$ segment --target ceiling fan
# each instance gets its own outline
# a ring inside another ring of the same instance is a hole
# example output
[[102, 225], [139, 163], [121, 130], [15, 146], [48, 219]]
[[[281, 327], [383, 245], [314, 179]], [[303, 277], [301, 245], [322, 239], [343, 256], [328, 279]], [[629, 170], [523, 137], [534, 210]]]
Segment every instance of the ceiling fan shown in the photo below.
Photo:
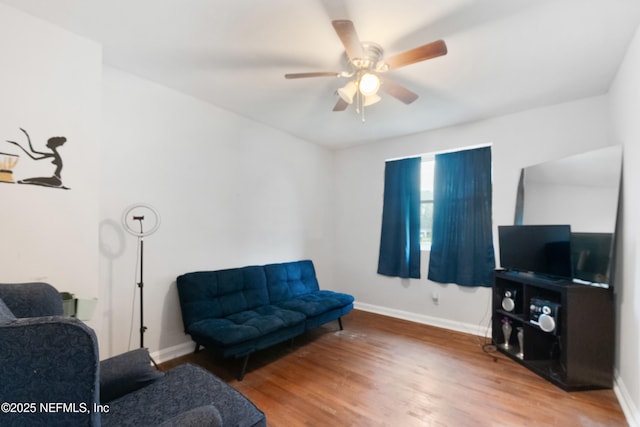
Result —
[[438, 40], [386, 58], [383, 57], [383, 50], [381, 46], [372, 42], [361, 42], [356, 32], [353, 22], [349, 20], [333, 20], [332, 24], [345, 49], [351, 70], [341, 72], [310, 72], [285, 74], [285, 79], [292, 79], [316, 77], [336, 77], [349, 79], [346, 85], [337, 90], [339, 98], [332, 111], [343, 111], [355, 101], [357, 112], [362, 111], [364, 122], [364, 107], [374, 104], [382, 98], [377, 94], [379, 89], [396, 98], [406, 104], [410, 104], [418, 98], [417, 94], [387, 78], [382, 78], [381, 75], [388, 71], [447, 54], [447, 48], [444, 40]]

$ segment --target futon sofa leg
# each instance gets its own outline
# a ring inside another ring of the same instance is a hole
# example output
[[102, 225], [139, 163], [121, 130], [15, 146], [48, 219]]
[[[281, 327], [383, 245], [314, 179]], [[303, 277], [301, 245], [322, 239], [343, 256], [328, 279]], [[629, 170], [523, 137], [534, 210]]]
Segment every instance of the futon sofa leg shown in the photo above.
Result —
[[342, 330], [343, 330], [343, 326], [342, 321], [340, 316], [337, 320], [338, 320], [339, 325], [339, 329]]
[[196, 344], [195, 348], [194, 353], [198, 353], [200, 349], [200, 344], [196, 343]]
[[238, 377], [238, 381], [242, 381], [244, 377], [248, 363], [249, 355], [248, 353], [247, 355], [243, 357], [241, 369]]

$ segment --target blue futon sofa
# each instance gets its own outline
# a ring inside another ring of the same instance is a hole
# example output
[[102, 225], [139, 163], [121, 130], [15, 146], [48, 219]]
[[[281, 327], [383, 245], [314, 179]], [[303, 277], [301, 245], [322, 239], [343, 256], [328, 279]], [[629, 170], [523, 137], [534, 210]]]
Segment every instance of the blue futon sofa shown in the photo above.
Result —
[[185, 331], [196, 342], [196, 353], [201, 346], [212, 350], [223, 357], [243, 358], [239, 379], [244, 377], [249, 355], [254, 352], [292, 338], [310, 329], [318, 327], [336, 319], [342, 329], [341, 317], [352, 310], [354, 298], [347, 294], [326, 290], [320, 290], [313, 263], [310, 259], [291, 262], [208, 271], [190, 272], [177, 277], [177, 284]]

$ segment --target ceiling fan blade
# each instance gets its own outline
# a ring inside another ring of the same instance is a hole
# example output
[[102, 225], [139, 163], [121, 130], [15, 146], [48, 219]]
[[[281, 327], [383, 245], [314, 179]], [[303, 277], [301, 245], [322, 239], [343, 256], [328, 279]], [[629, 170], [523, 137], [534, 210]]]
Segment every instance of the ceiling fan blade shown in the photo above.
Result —
[[394, 82], [390, 80], [385, 79], [382, 83], [381, 88], [385, 92], [390, 95], [396, 98], [406, 104], [409, 104], [413, 102], [418, 98], [417, 94]]
[[333, 109], [333, 111], [343, 111], [347, 108], [349, 104], [341, 98], [339, 98]]
[[306, 78], [315, 77], [328, 77], [326, 76], [335, 77], [339, 77], [341, 73], [333, 72], [306, 72], [304, 73], [297, 73], [285, 74], [285, 78], [288, 79]]
[[364, 51], [362, 47], [362, 44], [357, 34], [352, 21], [348, 20], [333, 20], [332, 24], [343, 45], [350, 60], [364, 57]]
[[447, 54], [447, 46], [443, 40], [437, 40], [437, 41], [406, 51], [384, 59], [382, 62], [385, 63], [389, 70], [394, 69], [422, 61], [445, 55]]

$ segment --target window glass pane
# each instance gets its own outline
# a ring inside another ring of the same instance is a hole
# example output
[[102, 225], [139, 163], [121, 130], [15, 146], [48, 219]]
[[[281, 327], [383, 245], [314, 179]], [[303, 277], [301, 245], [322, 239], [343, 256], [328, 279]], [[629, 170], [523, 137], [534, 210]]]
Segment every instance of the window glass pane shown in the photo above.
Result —
[[429, 249], [424, 247], [425, 244], [430, 245], [432, 236], [433, 210], [433, 202], [421, 202], [421, 217], [420, 240], [421, 246], [423, 246], [423, 249]]
[[431, 200], [432, 198], [433, 184], [434, 178], [434, 174], [435, 160], [431, 159], [421, 162], [421, 187], [422, 191], [429, 190], [431, 191]]
[[422, 250], [429, 250], [431, 244], [433, 217], [433, 185], [435, 160], [432, 158], [423, 161], [421, 165], [421, 217], [420, 240]]

